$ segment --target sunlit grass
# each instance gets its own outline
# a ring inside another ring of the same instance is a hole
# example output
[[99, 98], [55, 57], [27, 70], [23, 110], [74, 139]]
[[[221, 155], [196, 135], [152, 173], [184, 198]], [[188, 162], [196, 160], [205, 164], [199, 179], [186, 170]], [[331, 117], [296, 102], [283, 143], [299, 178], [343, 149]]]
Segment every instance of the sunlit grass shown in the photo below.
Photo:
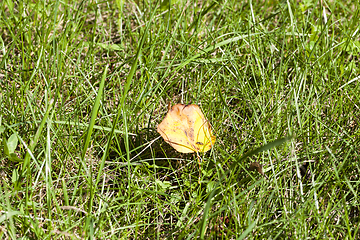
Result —
[[[69, 2], [49, 1], [7, 1], [0, 2], [0, 138], [1, 142], [0, 185], [0, 239], [49, 239], [216, 239], [357, 239], [359, 235], [359, 103], [359, 3], [302, 1], [297, 3], [273, 1], [183, 2], [110, 2], [88, 1]], [[211, 151], [200, 155], [202, 161], [199, 169], [197, 154], [180, 154], [160, 138], [156, 128], [166, 114], [169, 103], [198, 104], [211, 124], [217, 140]]]

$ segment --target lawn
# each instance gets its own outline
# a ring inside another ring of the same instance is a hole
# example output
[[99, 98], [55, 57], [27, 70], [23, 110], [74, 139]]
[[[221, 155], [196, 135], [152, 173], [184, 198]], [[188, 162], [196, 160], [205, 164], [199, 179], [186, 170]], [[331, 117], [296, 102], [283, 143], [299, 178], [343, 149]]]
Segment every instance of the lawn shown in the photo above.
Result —
[[[360, 74], [359, 65], [360, 43], [360, 4], [356, 1], [276, 1], [180, 1], [141, 1], [1, 0], [0, 8], [0, 239], [360, 239]], [[179, 153], [157, 133], [157, 126], [165, 117], [169, 107], [178, 104], [197, 104], [210, 124], [217, 141], [208, 152]]]

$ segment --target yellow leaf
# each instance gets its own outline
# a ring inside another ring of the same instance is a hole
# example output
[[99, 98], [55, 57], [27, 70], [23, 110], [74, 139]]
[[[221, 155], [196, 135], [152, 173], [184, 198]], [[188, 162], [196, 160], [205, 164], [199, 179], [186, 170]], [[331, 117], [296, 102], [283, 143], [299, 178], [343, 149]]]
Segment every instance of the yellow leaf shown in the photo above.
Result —
[[180, 104], [176, 104], [169, 110], [166, 116], [162, 122], [158, 125], [157, 130], [166, 142], [168, 143], [179, 152], [185, 153], [198, 152], [205, 152], [211, 149], [212, 145], [214, 145], [216, 138], [212, 133], [210, 124], [205, 118], [201, 110], [198, 106], [193, 104], [189, 105]]

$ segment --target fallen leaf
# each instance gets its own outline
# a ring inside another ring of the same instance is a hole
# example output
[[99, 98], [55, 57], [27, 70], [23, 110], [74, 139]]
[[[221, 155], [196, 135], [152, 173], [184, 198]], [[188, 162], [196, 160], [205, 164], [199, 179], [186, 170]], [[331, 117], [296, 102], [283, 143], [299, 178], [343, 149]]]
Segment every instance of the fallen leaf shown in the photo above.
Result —
[[257, 162], [251, 162], [249, 167], [248, 170], [250, 171], [257, 170], [259, 174], [260, 173], [262, 175], [264, 175], [262, 165]]
[[212, 145], [214, 145], [216, 138], [212, 133], [210, 124], [205, 118], [199, 106], [193, 104], [189, 105], [180, 104], [176, 104], [169, 110], [166, 116], [162, 122], [158, 125], [157, 130], [159, 134], [163, 137], [163, 139], [179, 152], [185, 153], [198, 152], [205, 152], [211, 149]]
[[251, 162], [249, 166], [248, 171], [252, 171], [256, 170], [256, 171], [267, 179], [269, 178], [267, 177], [265, 173], [264, 175], [263, 169], [263, 165], [262, 165], [257, 162]]

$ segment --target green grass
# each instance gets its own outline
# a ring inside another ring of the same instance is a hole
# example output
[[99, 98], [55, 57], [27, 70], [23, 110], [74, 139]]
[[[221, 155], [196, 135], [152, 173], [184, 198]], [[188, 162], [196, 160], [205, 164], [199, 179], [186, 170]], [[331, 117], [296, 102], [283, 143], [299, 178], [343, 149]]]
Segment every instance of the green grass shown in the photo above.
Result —
[[[359, 4], [355, 1], [173, 1], [169, 2], [129, 1], [53, 1], [5, 0], [0, 2], [0, 180], [0, 239], [124, 239], [358, 239], [360, 235], [360, 182], [359, 178], [360, 100], [359, 55], [360, 51]], [[217, 140], [211, 151], [201, 155], [201, 170], [195, 154], [179, 154], [160, 138], [155, 128], [165, 116], [168, 103], [198, 104], [211, 123]], [[263, 165], [264, 176], [248, 168], [253, 161]]]

